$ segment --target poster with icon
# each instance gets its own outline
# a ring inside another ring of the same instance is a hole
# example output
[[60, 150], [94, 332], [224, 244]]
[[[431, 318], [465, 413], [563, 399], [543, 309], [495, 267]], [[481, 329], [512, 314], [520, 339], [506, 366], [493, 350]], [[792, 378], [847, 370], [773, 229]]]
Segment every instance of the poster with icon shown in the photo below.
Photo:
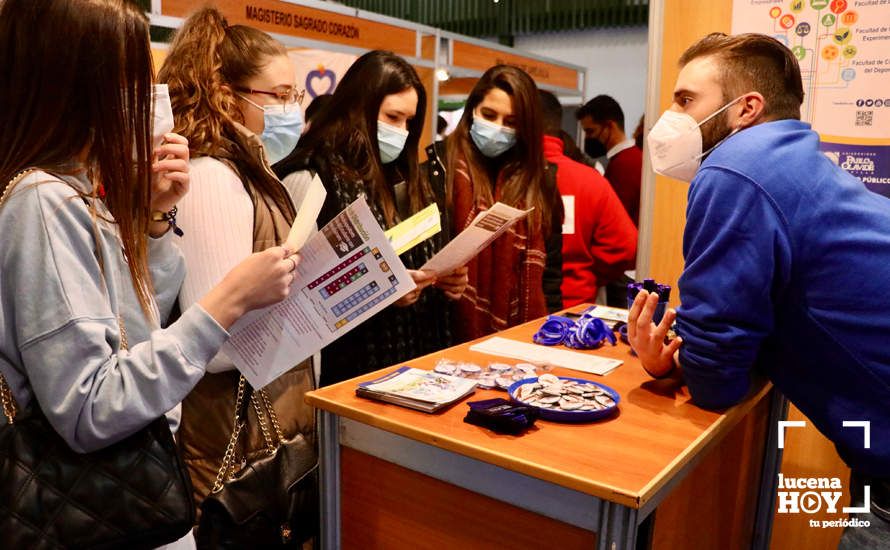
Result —
[[314, 49], [290, 49], [287, 54], [295, 65], [296, 83], [298, 88], [305, 91], [300, 103], [303, 110], [318, 96], [332, 94], [338, 83], [348, 69], [357, 58], [355, 55]]
[[863, 181], [869, 189], [890, 197], [890, 0], [734, 0], [733, 5], [732, 34], [751, 32], [768, 34], [785, 44], [799, 61], [805, 96], [800, 115], [820, 134], [822, 151], [834, 162]]

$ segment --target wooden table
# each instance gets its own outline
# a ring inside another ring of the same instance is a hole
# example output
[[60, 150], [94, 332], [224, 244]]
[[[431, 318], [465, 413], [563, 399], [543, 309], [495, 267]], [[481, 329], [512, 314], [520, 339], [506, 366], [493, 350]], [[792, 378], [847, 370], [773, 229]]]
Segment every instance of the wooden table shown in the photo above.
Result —
[[[592, 379], [616, 389], [621, 397], [618, 415], [590, 424], [571, 425], [539, 420], [534, 429], [522, 436], [505, 436], [462, 422], [468, 409], [464, 401], [434, 415], [357, 397], [354, 392], [357, 383], [378, 377], [390, 368], [309, 393], [306, 400], [320, 411], [323, 548], [521, 547], [564, 547], [635, 548], [639, 527], [660, 504], [658, 517], [646, 523], [644, 535], [653, 547], [701, 547], [765, 547], [772, 513], [778, 455], [776, 445], [768, 442], [775, 430], [766, 430], [782, 412], [780, 403], [770, 403], [771, 386], [758, 382], [744, 402], [720, 414], [692, 406], [687, 389], [673, 382], [651, 380], [626, 344], [617, 344], [586, 353], [622, 359], [625, 364], [603, 377], [556, 368], [553, 374]], [[411, 361], [410, 366], [431, 369], [441, 357], [480, 363], [515, 361], [468, 351], [471, 342]], [[498, 335], [529, 343], [540, 320], [502, 332]], [[503, 392], [479, 389], [468, 401], [506, 396]]]

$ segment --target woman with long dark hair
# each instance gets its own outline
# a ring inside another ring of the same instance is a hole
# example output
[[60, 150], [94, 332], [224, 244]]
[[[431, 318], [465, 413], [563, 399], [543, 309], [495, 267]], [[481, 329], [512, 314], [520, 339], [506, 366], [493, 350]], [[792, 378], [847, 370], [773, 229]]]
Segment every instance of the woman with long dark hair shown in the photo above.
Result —
[[[281, 43], [259, 30], [244, 25], [230, 25], [216, 8], [203, 8], [190, 16], [176, 34], [167, 57], [159, 73], [159, 81], [168, 83], [177, 131], [190, 140], [192, 192], [180, 204], [180, 224], [188, 234], [183, 244], [187, 273], [179, 299], [182, 307], [190, 306], [241, 257], [281, 244], [286, 238], [296, 210], [292, 197], [269, 167], [269, 161], [280, 159], [296, 145], [303, 125], [293, 65]], [[183, 402], [183, 423], [179, 438], [192, 478], [197, 503], [201, 503], [211, 489], [222, 464], [231, 432], [240, 377], [231, 360], [221, 353], [208, 365], [209, 372]], [[315, 386], [310, 359], [292, 369], [255, 394], [246, 422], [247, 444], [240, 458], [250, 462], [268, 454], [257, 412], [278, 417], [285, 440], [300, 434], [314, 442], [314, 411], [305, 403], [304, 394]]]
[[455, 233], [464, 230], [478, 213], [498, 201], [517, 208], [534, 210], [469, 263], [469, 283], [453, 314], [453, 323], [456, 342], [465, 342], [536, 318], [561, 308], [560, 288], [562, 276], [561, 243], [562, 205], [553, 174], [547, 167], [542, 150], [543, 132], [537, 88], [529, 75], [516, 67], [500, 65], [486, 71], [471, 91], [462, 117], [455, 131], [444, 141], [428, 149], [427, 175], [434, 188], [445, 188], [451, 210], [452, 229]]
[[166, 323], [184, 277], [184, 265], [171, 228], [176, 206], [189, 187], [187, 140], [175, 134], [162, 135], [163, 144], [152, 149], [152, 67], [148, 20], [139, 7], [126, 0], [5, 0], [0, 5], [0, 216], [0, 371], [20, 411], [36, 404], [66, 443], [75, 451], [88, 452], [107, 447], [142, 429], [177, 405], [204, 375], [205, 367], [229, 335], [225, 330], [247, 311], [279, 302], [287, 295], [297, 261], [281, 246], [247, 257], [168, 327]]
[[[419, 174], [417, 153], [426, 109], [426, 93], [415, 71], [404, 59], [386, 51], [372, 51], [360, 57], [347, 71], [331, 98], [315, 119], [295, 151], [274, 168], [288, 185], [299, 186], [307, 184], [313, 174], [318, 174], [329, 192], [318, 221], [321, 227], [360, 196], [364, 196], [381, 227], [389, 228], [434, 202], [444, 208], [444, 196], [437, 196]], [[431, 275], [417, 271], [447, 240], [447, 230], [401, 255], [418, 288], [321, 351], [321, 384], [326, 385], [394, 364], [449, 346], [451, 341], [447, 312], [448, 300], [459, 299], [466, 283], [465, 268], [436, 280]]]

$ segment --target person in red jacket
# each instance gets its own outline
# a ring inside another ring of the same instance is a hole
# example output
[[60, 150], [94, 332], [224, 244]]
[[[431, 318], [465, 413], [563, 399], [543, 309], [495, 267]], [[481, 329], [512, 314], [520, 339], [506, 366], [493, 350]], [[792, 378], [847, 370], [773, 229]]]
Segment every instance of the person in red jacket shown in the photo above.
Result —
[[579, 109], [576, 116], [585, 132], [585, 152], [591, 156], [606, 156], [608, 161], [604, 175], [615, 191], [636, 226], [638, 226], [641, 188], [642, 162], [642, 152], [633, 139], [627, 137], [624, 130], [624, 115], [620, 106], [611, 96], [599, 95], [589, 101]]
[[552, 93], [539, 90], [544, 126], [544, 152], [547, 162], [556, 167], [556, 180], [565, 208], [563, 231], [563, 280], [562, 284], [563, 306], [569, 307], [586, 302], [594, 303], [599, 288], [610, 282], [620, 279], [624, 271], [634, 268], [637, 242], [637, 230], [608, 181], [593, 168], [570, 159], [563, 153], [564, 143], [559, 137], [562, 118], [562, 108], [558, 100]]

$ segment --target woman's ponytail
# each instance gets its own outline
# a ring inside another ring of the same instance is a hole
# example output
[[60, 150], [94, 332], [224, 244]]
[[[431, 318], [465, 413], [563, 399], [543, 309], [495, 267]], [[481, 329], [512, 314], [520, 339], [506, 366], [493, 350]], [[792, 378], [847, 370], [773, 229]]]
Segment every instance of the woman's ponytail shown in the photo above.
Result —
[[217, 148], [226, 132], [226, 127], [237, 111], [234, 96], [229, 83], [224, 81], [222, 52], [225, 48], [230, 27], [222, 14], [215, 8], [203, 8], [190, 17], [176, 34], [169, 53], [158, 75], [159, 82], [168, 84], [171, 101], [176, 118], [174, 131], [188, 138], [193, 153], [207, 153]]
[[174, 131], [187, 138], [192, 156], [224, 156], [230, 160], [246, 186], [250, 185], [273, 200], [283, 213], [292, 219], [295, 214], [291, 201], [281, 184], [256, 157], [236, 124], [244, 122], [235, 95], [237, 89], [259, 74], [273, 57], [288, 55], [284, 46], [267, 34], [257, 29], [241, 25], [229, 26], [221, 12], [214, 8], [203, 8], [189, 17], [177, 33], [167, 57], [158, 75], [159, 82], [168, 84], [175, 121]]

